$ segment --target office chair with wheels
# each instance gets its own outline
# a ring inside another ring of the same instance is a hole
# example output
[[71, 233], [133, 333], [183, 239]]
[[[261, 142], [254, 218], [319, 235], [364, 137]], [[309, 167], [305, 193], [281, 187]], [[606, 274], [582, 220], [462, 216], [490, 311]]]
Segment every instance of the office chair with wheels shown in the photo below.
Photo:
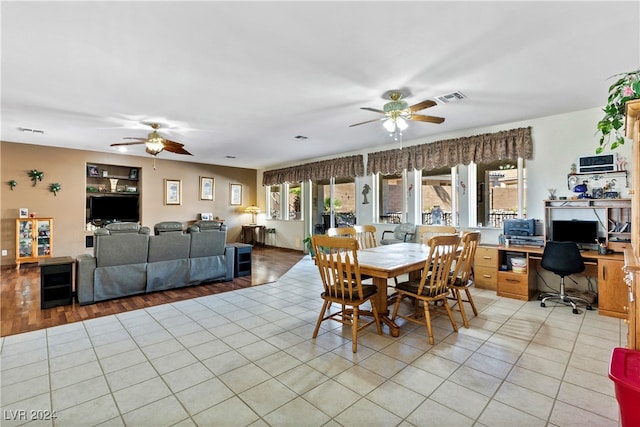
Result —
[[584, 262], [576, 243], [572, 242], [558, 242], [550, 241], [546, 243], [543, 253], [541, 263], [542, 268], [552, 272], [561, 277], [559, 293], [547, 293], [539, 296], [541, 307], [545, 307], [548, 300], [557, 300], [563, 304], [572, 306], [574, 315], [579, 313], [576, 305], [576, 301], [585, 303], [588, 310], [592, 309], [591, 304], [583, 298], [567, 295], [565, 288], [564, 278], [569, 275], [579, 273], [585, 270]]

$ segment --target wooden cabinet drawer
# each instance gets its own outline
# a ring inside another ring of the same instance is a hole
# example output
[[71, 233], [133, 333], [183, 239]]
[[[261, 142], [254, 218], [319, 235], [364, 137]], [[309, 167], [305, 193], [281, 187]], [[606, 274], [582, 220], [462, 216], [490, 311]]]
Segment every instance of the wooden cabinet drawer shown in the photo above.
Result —
[[497, 286], [497, 275], [498, 269], [495, 267], [488, 267], [475, 264], [474, 269], [474, 286], [478, 288], [496, 290]]
[[478, 246], [476, 252], [474, 259], [474, 265], [476, 266], [492, 267], [496, 269], [498, 268], [498, 250], [495, 248], [484, 247]]
[[504, 272], [500, 271], [498, 275], [497, 295], [521, 300], [528, 301], [533, 293], [532, 291], [534, 291], [530, 285], [530, 279], [528, 274], [524, 274], [508, 272]]

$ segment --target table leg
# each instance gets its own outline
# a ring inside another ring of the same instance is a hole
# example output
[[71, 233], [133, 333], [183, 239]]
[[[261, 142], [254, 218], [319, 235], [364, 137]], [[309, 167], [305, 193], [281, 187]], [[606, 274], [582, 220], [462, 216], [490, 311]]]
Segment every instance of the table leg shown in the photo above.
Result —
[[376, 297], [374, 301], [380, 320], [388, 326], [392, 337], [399, 337], [399, 326], [393, 322], [389, 316], [387, 288], [387, 279], [385, 278], [373, 277], [373, 283], [376, 285], [377, 291]]

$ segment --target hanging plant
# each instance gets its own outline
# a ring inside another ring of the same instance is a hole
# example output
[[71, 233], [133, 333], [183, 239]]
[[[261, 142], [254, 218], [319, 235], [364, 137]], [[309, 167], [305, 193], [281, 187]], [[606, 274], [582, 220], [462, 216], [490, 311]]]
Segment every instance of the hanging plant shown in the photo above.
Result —
[[8, 183], [12, 191], [14, 190], [14, 189], [17, 185], [17, 181], [15, 180], [10, 180]]
[[52, 183], [50, 186], [50, 191], [54, 193], [54, 196], [57, 196], [57, 192], [61, 190], [61, 185], [58, 183]]
[[44, 176], [44, 172], [39, 171], [35, 169], [29, 171], [28, 174], [33, 184], [34, 187], [38, 181], [42, 181], [42, 180]]
[[[609, 89], [609, 93], [606, 106], [603, 110], [606, 115], [597, 123], [597, 132], [601, 134], [599, 145], [596, 150], [596, 154], [602, 153], [606, 146], [610, 144], [610, 149], [614, 150], [625, 143], [624, 133], [620, 130], [624, 127], [625, 113], [625, 105], [627, 101], [640, 98], [640, 69], [630, 72], [619, 74], [619, 78]], [[610, 140], [613, 136], [613, 141]]]

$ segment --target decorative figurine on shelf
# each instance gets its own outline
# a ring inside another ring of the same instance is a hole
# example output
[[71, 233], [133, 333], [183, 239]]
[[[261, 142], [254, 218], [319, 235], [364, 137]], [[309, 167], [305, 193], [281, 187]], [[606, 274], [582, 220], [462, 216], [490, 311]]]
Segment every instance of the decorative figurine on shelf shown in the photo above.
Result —
[[549, 195], [549, 200], [556, 200], [556, 188], [550, 188], [548, 189]]
[[619, 156], [617, 159], [617, 170], [620, 171], [625, 171], [626, 169], [626, 167], [627, 161], [625, 157]]
[[577, 174], [577, 165], [574, 163], [571, 164], [570, 174]]

